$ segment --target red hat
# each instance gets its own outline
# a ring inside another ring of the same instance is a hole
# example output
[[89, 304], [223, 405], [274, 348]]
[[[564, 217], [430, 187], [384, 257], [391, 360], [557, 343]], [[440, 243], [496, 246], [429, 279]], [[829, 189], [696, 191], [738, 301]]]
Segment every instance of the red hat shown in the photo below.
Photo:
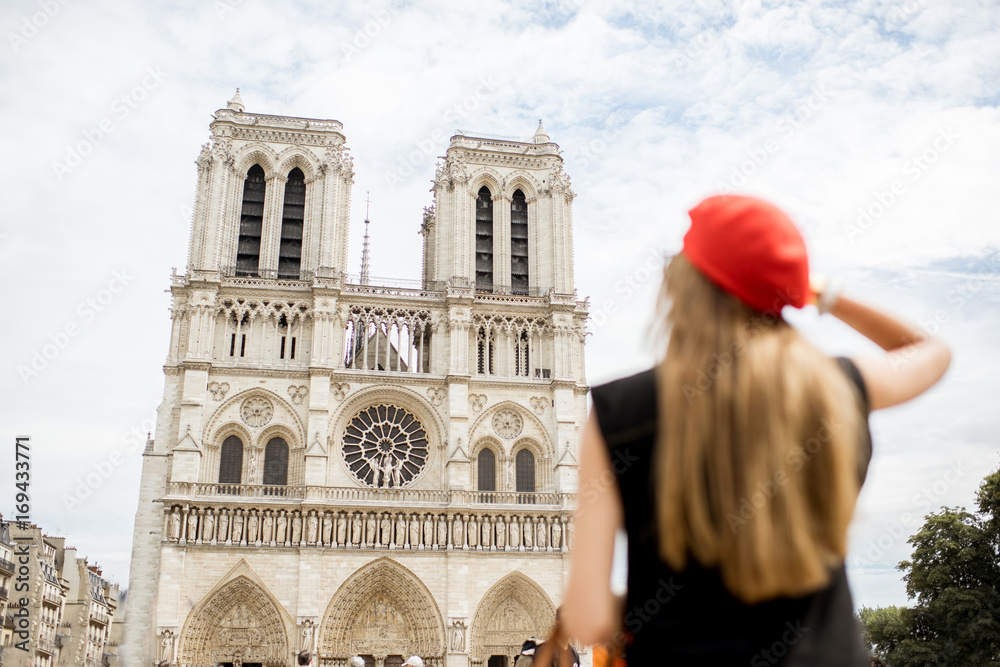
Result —
[[779, 313], [785, 304], [800, 308], [806, 305], [809, 288], [809, 273], [807, 251], [800, 232], [786, 214], [769, 203], [750, 197], [730, 195], [708, 197], [689, 212], [692, 223], [684, 238], [683, 255], [710, 280], [757, 311], [771, 310]]

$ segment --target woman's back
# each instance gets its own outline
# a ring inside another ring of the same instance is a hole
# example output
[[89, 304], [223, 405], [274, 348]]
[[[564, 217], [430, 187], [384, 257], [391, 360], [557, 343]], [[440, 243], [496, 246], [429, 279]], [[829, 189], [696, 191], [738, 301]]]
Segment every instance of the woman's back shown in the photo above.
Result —
[[[781, 598], [752, 605], [742, 602], [727, 590], [717, 569], [705, 569], [692, 560], [682, 572], [676, 572], [660, 556], [652, 470], [657, 431], [657, 403], [655, 370], [593, 388], [594, 411], [602, 431], [622, 502], [628, 542], [629, 591], [624, 614], [624, 629], [633, 633], [634, 641], [628, 652], [630, 664], [676, 664], [745, 665], [867, 665], [867, 658], [853, 620], [853, 608], [843, 564], [832, 573], [829, 585], [815, 593], [795, 599]], [[768, 501], [766, 488], [755, 498], [748, 498], [740, 515], [727, 518], [734, 532], [753, 519], [757, 506]], [[852, 363], [841, 359], [841, 364], [859, 390], [860, 409], [864, 411], [864, 387]], [[871, 454], [867, 426], [859, 436], [860, 454], [866, 463]]]

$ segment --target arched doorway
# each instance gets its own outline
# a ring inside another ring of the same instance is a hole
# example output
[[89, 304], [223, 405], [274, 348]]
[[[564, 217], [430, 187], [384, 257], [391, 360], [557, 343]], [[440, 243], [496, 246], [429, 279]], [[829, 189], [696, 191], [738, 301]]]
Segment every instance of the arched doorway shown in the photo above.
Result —
[[209, 596], [190, 613], [181, 635], [179, 663], [190, 665], [223, 665], [227, 667], [284, 667], [290, 659], [287, 632], [280, 610], [266, 590], [242, 574], [226, 584]]
[[523, 642], [530, 637], [545, 639], [555, 617], [555, 607], [550, 598], [538, 584], [522, 573], [515, 571], [502, 578], [485, 594], [477, 607], [471, 626], [470, 652], [473, 664], [481, 664], [485, 667], [512, 666]]
[[383, 557], [373, 561], [358, 570], [342, 584], [331, 600], [320, 627], [320, 659], [345, 659], [353, 655], [362, 655], [370, 667], [391, 667], [401, 664], [406, 656], [413, 654], [420, 655], [428, 666], [444, 664], [445, 628], [440, 612], [430, 591], [415, 574], [394, 560]]

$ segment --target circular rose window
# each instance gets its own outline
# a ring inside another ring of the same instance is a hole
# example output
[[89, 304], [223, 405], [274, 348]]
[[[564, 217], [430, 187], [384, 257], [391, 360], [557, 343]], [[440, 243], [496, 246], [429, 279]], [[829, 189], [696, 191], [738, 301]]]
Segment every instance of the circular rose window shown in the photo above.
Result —
[[418, 419], [410, 412], [402, 408], [383, 404], [369, 407], [358, 413], [347, 426], [344, 436], [343, 454], [348, 468], [357, 480], [366, 485], [379, 488], [404, 487], [415, 478], [425, 466], [428, 458], [428, 443], [426, 433]]

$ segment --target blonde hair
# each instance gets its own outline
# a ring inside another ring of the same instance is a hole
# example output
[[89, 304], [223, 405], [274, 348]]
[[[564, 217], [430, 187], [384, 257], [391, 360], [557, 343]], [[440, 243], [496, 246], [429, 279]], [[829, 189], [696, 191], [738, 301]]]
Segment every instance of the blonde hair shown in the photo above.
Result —
[[674, 570], [684, 570], [690, 555], [703, 567], [718, 568], [727, 590], [747, 604], [787, 596], [799, 596], [827, 585], [831, 567], [843, 561], [847, 548], [847, 530], [859, 489], [857, 454], [860, 425], [855, 390], [836, 363], [809, 343], [776, 312], [756, 312], [706, 279], [682, 254], [667, 266], [660, 300], [667, 352], [657, 369], [659, 431], [655, 457], [656, 501], [660, 554]]

